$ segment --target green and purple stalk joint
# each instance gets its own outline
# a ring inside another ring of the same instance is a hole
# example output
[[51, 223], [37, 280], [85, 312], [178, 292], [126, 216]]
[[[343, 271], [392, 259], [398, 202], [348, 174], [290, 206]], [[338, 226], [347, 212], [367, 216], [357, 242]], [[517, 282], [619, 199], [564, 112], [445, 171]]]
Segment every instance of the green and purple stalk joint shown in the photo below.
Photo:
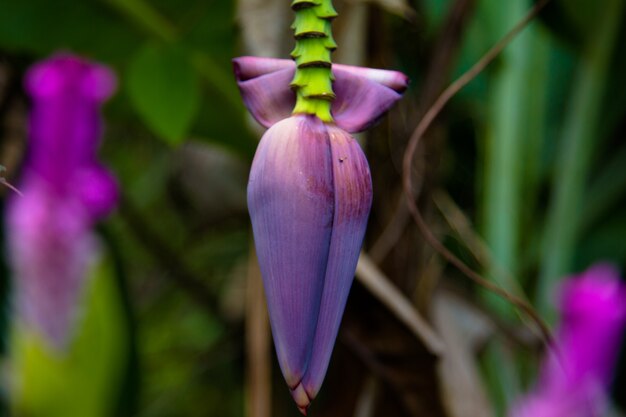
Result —
[[337, 46], [332, 36], [331, 24], [337, 13], [333, 7], [331, 0], [293, 0], [291, 6], [295, 13], [295, 20], [292, 26], [297, 44], [291, 54], [296, 63], [296, 71], [290, 86], [296, 91], [296, 103], [292, 114], [311, 114], [315, 115], [324, 122], [334, 122], [331, 112], [331, 104], [335, 97], [332, 85], [333, 79], [331, 54]]

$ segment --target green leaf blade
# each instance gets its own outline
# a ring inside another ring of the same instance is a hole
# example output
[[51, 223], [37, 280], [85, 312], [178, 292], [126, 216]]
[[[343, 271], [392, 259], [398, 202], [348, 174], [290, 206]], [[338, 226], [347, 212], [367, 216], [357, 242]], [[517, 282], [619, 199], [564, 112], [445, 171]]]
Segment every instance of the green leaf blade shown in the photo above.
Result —
[[191, 126], [199, 109], [200, 99], [200, 84], [199, 79], [185, 51], [175, 45], [160, 45], [148, 44], [139, 50], [132, 61], [128, 72], [127, 89], [131, 100], [135, 108], [146, 124], [154, 133], [171, 145], [176, 145], [183, 141]]

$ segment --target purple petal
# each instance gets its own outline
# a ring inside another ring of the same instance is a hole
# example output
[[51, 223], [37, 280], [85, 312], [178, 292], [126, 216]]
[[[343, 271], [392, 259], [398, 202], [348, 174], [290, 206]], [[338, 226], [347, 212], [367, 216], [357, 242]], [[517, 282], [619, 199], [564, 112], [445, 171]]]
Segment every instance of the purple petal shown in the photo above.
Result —
[[[353, 133], [366, 129], [378, 120], [401, 96], [408, 84], [408, 79], [404, 74], [394, 71], [381, 70], [334, 64], [333, 69], [335, 80], [333, 87], [337, 96], [332, 105], [332, 112], [337, 125], [347, 131]], [[261, 125], [268, 127], [290, 115], [295, 103], [295, 95], [290, 86], [295, 70], [295, 63], [290, 60], [250, 57], [241, 57], [233, 60], [237, 81], [245, 103], [250, 112]]]
[[333, 71], [337, 73], [345, 72], [357, 76], [366, 78], [371, 81], [382, 85], [399, 93], [403, 93], [407, 89], [409, 82], [409, 78], [403, 73], [396, 71], [378, 69], [338, 64], [333, 64]]
[[313, 399], [319, 391], [326, 373], [341, 320], [354, 275], [367, 224], [368, 217], [372, 201], [372, 186], [369, 165], [358, 143], [346, 132], [336, 127], [329, 127], [334, 188], [335, 192], [333, 225], [321, 304], [310, 364], [304, 379], [303, 384], [309, 399]]
[[233, 60], [237, 80], [245, 105], [256, 120], [263, 126], [267, 128], [280, 121], [290, 117], [295, 104], [295, 94], [289, 86], [294, 76], [295, 66], [293, 61], [251, 57], [241, 57]]
[[273, 335], [278, 358], [283, 374], [297, 401], [302, 400], [300, 384], [308, 365], [324, 282], [333, 217], [333, 189], [330, 151], [326, 126], [313, 116], [296, 116], [284, 120], [271, 127], [262, 138], [252, 165], [248, 188], [248, 201], [257, 252], [263, 278]]
[[295, 65], [294, 61], [286, 59], [280, 59], [260, 57], [250, 56], [244, 56], [242, 57], [234, 58], [233, 62], [236, 79], [239, 81], [245, 81], [264, 75], [288, 69], [293, 71], [295, 69]]
[[544, 395], [538, 395], [534, 394], [526, 398], [514, 407], [510, 414], [511, 417], [596, 417], [603, 416], [603, 406], [587, 394], [583, 389], [578, 391], [569, 393], [564, 397], [555, 396], [551, 398]]
[[622, 283], [615, 268], [606, 264], [598, 264], [590, 268], [579, 276], [566, 280], [561, 288], [561, 300], [560, 307], [562, 315], [561, 323], [555, 338], [558, 352], [548, 352], [536, 389], [514, 407], [512, 415], [516, 417], [560, 417], [571, 416], [590, 417], [603, 414], [606, 403], [606, 391], [609, 385], [617, 356], [623, 330], [626, 325], [626, 285]]
[[565, 281], [561, 289], [561, 303], [562, 323], [557, 335], [560, 351], [560, 358], [551, 358], [544, 372], [544, 384], [564, 390], [570, 389], [590, 381], [601, 386], [607, 386], [610, 381], [623, 329], [626, 323], [626, 288], [620, 280], [617, 270], [608, 264], [599, 264], [590, 268], [579, 276]]
[[94, 165], [77, 172], [75, 185], [77, 194], [90, 217], [94, 220], [98, 220], [107, 216], [117, 205], [119, 197], [119, 192], [116, 180], [107, 169], [98, 165]]
[[48, 187], [46, 182], [31, 177], [22, 187], [23, 197], [14, 198], [8, 207], [7, 218], [10, 257], [15, 276], [16, 305], [21, 318], [43, 334], [53, 347], [61, 350], [65, 348], [78, 310], [78, 300], [83, 287], [83, 282], [96, 254], [96, 246], [95, 239], [89, 231], [91, 222], [79, 202], [60, 198]]
[[95, 162], [101, 127], [99, 109], [102, 101], [112, 93], [115, 86], [115, 79], [109, 70], [99, 65], [93, 64], [70, 55], [60, 55], [35, 65], [26, 75], [26, 88], [33, 98], [33, 106], [30, 117], [30, 143], [28, 164], [57, 187], [68, 184], [67, 178], [75, 167]]
[[112, 72], [106, 67], [86, 61], [70, 54], [60, 54], [34, 65], [29, 71], [26, 78], [26, 88], [30, 95], [38, 99], [48, 99], [66, 97], [73, 95], [80, 97], [85, 100], [93, 100], [101, 103], [110, 97], [116, 86], [116, 79]]
[[402, 95], [396, 91], [381, 84], [351, 71], [338, 68], [334, 68], [335, 80], [333, 86], [336, 98], [332, 105], [332, 111], [336, 124], [347, 132], [359, 132], [365, 130], [375, 124]]

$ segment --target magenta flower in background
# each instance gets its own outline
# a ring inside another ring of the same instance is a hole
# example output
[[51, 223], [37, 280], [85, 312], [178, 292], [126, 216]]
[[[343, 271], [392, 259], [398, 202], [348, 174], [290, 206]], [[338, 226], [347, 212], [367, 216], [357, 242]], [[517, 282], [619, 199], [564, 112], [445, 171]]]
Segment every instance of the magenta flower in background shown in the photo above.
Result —
[[560, 290], [560, 301], [561, 323], [556, 335], [557, 353], [549, 353], [542, 367], [536, 388], [513, 409], [512, 417], [597, 417], [602, 416], [606, 407], [606, 395], [612, 376], [626, 322], [626, 285], [622, 282], [616, 269], [609, 264], [596, 264], [580, 275], [566, 280]]
[[295, 71], [295, 63], [290, 60], [243, 57], [234, 60], [235, 74], [246, 105], [254, 117], [264, 126], [269, 128], [261, 140], [252, 165], [248, 187], [248, 202], [257, 252], [264, 284], [274, 341], [280, 366], [295, 402], [303, 413], [317, 394], [325, 376], [355, 271], [372, 201], [372, 185], [368, 163], [358, 143], [350, 134], [367, 128], [385, 113], [407, 87], [407, 77], [398, 72], [333, 65], [335, 99], [331, 105], [335, 123], [324, 123], [314, 115], [300, 114], [291, 115], [296, 95], [289, 86]]
[[114, 208], [118, 199], [118, 190], [114, 178], [97, 160], [97, 151], [102, 129], [100, 106], [115, 90], [115, 77], [107, 68], [68, 54], [56, 56], [32, 66], [26, 77], [25, 87], [33, 102], [29, 120], [29, 139], [27, 157], [24, 164], [19, 187], [24, 197], [15, 196], [9, 201], [6, 215], [9, 261], [13, 274], [15, 304], [20, 320], [43, 335], [50, 345], [62, 350], [69, 340], [79, 307], [80, 296], [90, 268], [98, 256], [98, 242], [92, 230], [94, 225]]

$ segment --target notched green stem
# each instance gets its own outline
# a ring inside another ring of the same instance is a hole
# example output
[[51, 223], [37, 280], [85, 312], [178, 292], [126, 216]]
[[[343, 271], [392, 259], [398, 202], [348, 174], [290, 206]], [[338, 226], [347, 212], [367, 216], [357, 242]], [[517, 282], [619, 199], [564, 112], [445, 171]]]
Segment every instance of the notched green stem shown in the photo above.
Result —
[[295, 13], [295, 20], [292, 26], [296, 42], [295, 47], [291, 54], [296, 63], [296, 73], [290, 85], [296, 90], [297, 98], [293, 113], [313, 114], [325, 122], [332, 122], [331, 104], [335, 97], [332, 87], [333, 76], [331, 70], [332, 64], [331, 53], [336, 48], [336, 44], [332, 36], [331, 25], [332, 20], [337, 14], [330, 0], [293, 0], [291, 7]]

